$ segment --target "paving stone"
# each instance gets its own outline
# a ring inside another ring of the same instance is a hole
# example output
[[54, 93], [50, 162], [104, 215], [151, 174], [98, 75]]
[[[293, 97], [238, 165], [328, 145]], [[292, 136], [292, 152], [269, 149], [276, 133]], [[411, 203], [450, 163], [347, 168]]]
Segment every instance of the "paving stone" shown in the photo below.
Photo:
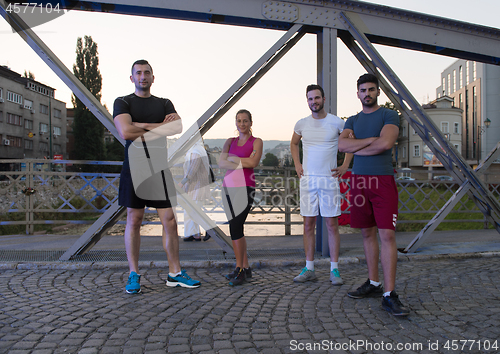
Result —
[[[295, 285], [290, 279], [283, 279], [283, 274], [299, 274], [300, 267], [260, 268], [262, 278], [240, 287], [220, 287], [221, 271], [215, 268], [189, 269], [188, 273], [203, 280], [203, 289], [172, 289], [164, 287], [164, 270], [143, 267], [144, 288], [142, 296], [130, 296], [123, 292], [127, 271], [123, 269], [75, 269], [70, 271], [53, 269], [11, 269], [0, 271], [2, 302], [0, 313], [0, 352], [16, 353], [140, 353], [295, 353], [301, 350], [291, 350], [291, 342], [306, 343], [325, 341], [340, 343], [359, 340], [371, 343], [413, 343], [451, 339], [462, 340], [497, 339], [500, 333], [500, 312], [498, 276], [500, 263], [496, 257], [431, 259], [427, 261], [398, 263], [397, 291], [402, 301], [412, 309], [408, 319], [395, 318], [380, 308], [380, 299], [349, 299], [345, 293], [356, 288], [366, 279], [366, 264], [351, 264], [341, 269], [346, 285], [334, 288], [328, 284], [328, 265], [318, 265], [320, 281]], [[433, 353], [449, 353], [443, 347]]]

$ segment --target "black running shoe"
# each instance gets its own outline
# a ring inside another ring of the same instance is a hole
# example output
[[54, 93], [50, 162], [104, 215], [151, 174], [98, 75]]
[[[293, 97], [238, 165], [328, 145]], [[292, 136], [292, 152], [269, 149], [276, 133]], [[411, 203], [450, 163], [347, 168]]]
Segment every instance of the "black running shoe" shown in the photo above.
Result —
[[[226, 279], [230, 280], [236, 277], [238, 273], [240, 268], [238, 266], [234, 271], [230, 273], [225, 275]], [[252, 278], [252, 271], [251, 267], [247, 268], [244, 268], [246, 278]]]
[[248, 278], [252, 278], [252, 271], [251, 267], [247, 267], [249, 268], [244, 268], [245, 274], [245, 276], [248, 280]]
[[237, 267], [233, 270], [234, 271], [230, 273], [225, 275], [225, 278], [229, 280], [233, 279], [239, 272], [240, 268], [238, 267]]
[[405, 316], [409, 315], [409, 309], [405, 307], [404, 307], [395, 291], [391, 291], [390, 295], [388, 296], [384, 296], [382, 299], [382, 306], [384, 309], [390, 313], [395, 316]]
[[368, 279], [363, 285], [359, 287], [356, 291], [350, 292], [347, 295], [350, 297], [355, 299], [359, 299], [367, 297], [374, 297], [382, 295], [384, 291], [382, 285], [376, 286], [370, 284], [370, 280]]
[[229, 285], [232, 286], [241, 285], [246, 279], [245, 271], [244, 269], [240, 269], [237, 275], [229, 281]]

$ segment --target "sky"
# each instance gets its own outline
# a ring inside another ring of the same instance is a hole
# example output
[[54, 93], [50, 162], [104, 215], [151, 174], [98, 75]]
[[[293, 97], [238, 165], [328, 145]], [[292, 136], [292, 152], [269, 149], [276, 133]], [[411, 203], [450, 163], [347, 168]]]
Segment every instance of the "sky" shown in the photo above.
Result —
[[[129, 78], [131, 64], [138, 59], [147, 59], [152, 65], [155, 77], [152, 93], [157, 96], [169, 98], [182, 118], [186, 130], [252, 65], [285, 33], [280, 31], [183, 21], [91, 12], [70, 11], [54, 20], [34, 28], [35, 32], [71, 71], [74, 63], [77, 38], [90, 35], [98, 45], [100, 70], [103, 78], [102, 101], [111, 112], [116, 97], [133, 93], [134, 87]], [[253, 113], [253, 134], [265, 140], [287, 140], [291, 138], [296, 121], [310, 114], [305, 97], [305, 86], [316, 82], [316, 35], [307, 35], [283, 58], [206, 134], [204, 138], [226, 138], [235, 135], [234, 115], [242, 107]], [[423, 104], [436, 98], [436, 89], [440, 84], [440, 73], [454, 62], [454, 58], [376, 45], [377, 49], [417, 100]], [[56, 89], [56, 99], [66, 102], [68, 108], [72, 107], [70, 90], [10, 27], [5, 20], [0, 19], [0, 63], [21, 74], [29, 70], [35, 75], [35, 79]], [[382, 0], [375, 3], [498, 28], [498, 14], [500, 10], [500, 0], [476, 0], [472, 6], [470, 0]], [[337, 116], [347, 117], [357, 113], [362, 108], [356, 96], [356, 80], [365, 71], [340, 40], [338, 46], [338, 103]], [[381, 96], [379, 103], [387, 102], [387, 97]]]

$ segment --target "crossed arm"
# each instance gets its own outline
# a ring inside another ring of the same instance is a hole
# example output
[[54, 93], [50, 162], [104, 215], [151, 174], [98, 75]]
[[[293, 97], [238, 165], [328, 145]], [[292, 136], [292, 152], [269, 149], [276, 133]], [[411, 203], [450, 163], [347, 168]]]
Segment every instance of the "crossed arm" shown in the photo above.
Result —
[[256, 138], [253, 143], [253, 151], [249, 158], [240, 158], [236, 156], [229, 156], [228, 152], [232, 141], [232, 139], [228, 139], [225, 143], [222, 150], [218, 164], [220, 168], [230, 170], [235, 170], [239, 168], [255, 168], [259, 163], [262, 155], [263, 147], [263, 142], [261, 138]]
[[119, 115], [114, 118], [115, 125], [121, 137], [126, 140], [134, 140], [142, 136], [144, 136], [148, 141], [148, 138], [155, 139], [161, 136], [170, 136], [182, 132], [182, 122], [180, 117], [177, 113], [173, 113], [166, 115], [164, 121], [161, 123], [144, 123], [132, 122], [132, 117], [128, 114], [124, 113]]
[[344, 129], [339, 138], [339, 150], [348, 153], [353, 153], [354, 155], [365, 156], [370, 156], [377, 155], [393, 147], [397, 139], [399, 132], [399, 127], [392, 124], [386, 124], [382, 129], [379, 137], [373, 137], [361, 139], [357, 139], [351, 129]]

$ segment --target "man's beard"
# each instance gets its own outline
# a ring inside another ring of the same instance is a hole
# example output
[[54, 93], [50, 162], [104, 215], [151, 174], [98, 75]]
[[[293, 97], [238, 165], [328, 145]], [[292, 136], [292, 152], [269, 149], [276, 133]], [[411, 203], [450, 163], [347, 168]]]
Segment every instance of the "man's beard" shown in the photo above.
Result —
[[372, 107], [376, 105], [378, 100], [374, 99], [367, 102], [366, 100], [364, 100], [362, 101], [362, 105], [366, 107]]
[[322, 104], [316, 109], [314, 109], [310, 107], [310, 108], [312, 112], [317, 113], [321, 111], [324, 107], [324, 105]]

